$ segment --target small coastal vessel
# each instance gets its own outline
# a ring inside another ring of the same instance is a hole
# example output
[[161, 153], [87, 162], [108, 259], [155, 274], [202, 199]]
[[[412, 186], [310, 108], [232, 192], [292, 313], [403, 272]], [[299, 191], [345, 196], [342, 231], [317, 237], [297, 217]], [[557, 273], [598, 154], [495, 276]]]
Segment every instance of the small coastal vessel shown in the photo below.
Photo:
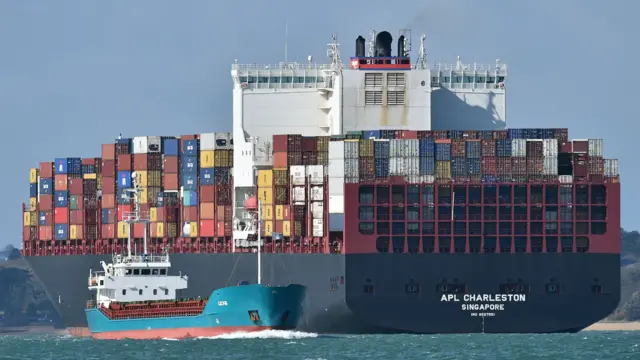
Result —
[[[98, 339], [143, 339], [208, 337], [238, 332], [251, 332], [271, 329], [286, 330], [295, 328], [302, 313], [302, 307], [306, 294], [306, 287], [298, 284], [274, 287], [261, 284], [260, 250], [258, 253], [258, 284], [250, 284], [243, 281], [234, 286], [213, 290], [209, 298], [178, 299], [180, 291], [187, 288], [188, 278], [187, 274], [169, 275], [171, 265], [169, 253], [165, 250], [160, 254], [147, 254], [147, 235], [145, 230], [144, 243], [144, 254], [131, 254], [131, 235], [128, 239], [127, 254], [114, 254], [111, 263], [100, 262], [104, 271], [90, 271], [89, 289], [96, 292], [95, 299], [88, 301], [85, 311], [91, 337]], [[149, 223], [148, 216], [140, 211], [139, 200], [141, 188], [135, 182], [136, 174], [132, 173], [132, 189], [126, 190], [134, 197], [135, 209], [123, 215], [123, 219], [131, 229], [133, 223]], [[257, 206], [257, 240], [260, 241], [261, 206]]]

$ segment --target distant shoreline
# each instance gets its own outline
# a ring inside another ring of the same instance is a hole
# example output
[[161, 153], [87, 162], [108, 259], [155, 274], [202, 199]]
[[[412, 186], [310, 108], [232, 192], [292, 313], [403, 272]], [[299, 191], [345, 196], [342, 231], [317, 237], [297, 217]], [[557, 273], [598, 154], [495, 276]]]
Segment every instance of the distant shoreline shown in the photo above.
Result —
[[596, 323], [585, 329], [582, 331], [640, 331], [640, 321], [633, 321], [631, 322], [600, 322]]

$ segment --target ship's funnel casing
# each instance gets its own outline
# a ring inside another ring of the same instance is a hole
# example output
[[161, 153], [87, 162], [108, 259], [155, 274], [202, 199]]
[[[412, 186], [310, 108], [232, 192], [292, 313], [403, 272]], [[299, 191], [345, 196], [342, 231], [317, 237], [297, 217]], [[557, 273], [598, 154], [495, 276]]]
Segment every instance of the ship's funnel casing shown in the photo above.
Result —
[[405, 57], [405, 43], [404, 45], [405, 40], [405, 36], [403, 35], [402, 35], [398, 38], [397, 49], [397, 56], [400, 57]]
[[376, 37], [375, 46], [375, 57], [391, 57], [391, 46], [393, 38], [390, 33], [386, 31], [381, 31], [383, 32], [378, 33]]
[[358, 57], [364, 57], [365, 55], [365, 40], [362, 36], [358, 36], [357, 40], [356, 38], [356, 43], [355, 56]]

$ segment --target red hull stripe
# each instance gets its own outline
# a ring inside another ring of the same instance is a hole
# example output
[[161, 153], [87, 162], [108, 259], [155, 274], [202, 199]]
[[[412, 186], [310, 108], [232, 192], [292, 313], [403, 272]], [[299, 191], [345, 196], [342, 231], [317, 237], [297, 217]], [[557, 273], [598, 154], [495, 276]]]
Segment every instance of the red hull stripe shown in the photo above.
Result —
[[230, 326], [226, 327], [181, 328], [169, 329], [138, 330], [126, 331], [106, 332], [90, 334], [94, 339], [103, 339], [116, 340], [125, 339], [148, 340], [167, 338], [174, 339], [181, 339], [203, 337], [209, 337], [235, 333], [242, 332], [254, 332], [274, 329], [273, 327], [241, 326], [235, 327]]

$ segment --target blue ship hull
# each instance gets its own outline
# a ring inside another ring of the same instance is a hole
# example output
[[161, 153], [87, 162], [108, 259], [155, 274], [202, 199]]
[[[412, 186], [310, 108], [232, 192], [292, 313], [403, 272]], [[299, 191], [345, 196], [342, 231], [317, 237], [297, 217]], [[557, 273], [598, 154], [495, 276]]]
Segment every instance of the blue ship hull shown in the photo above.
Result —
[[255, 284], [222, 288], [213, 291], [201, 315], [152, 318], [140, 318], [111, 320], [102, 311], [96, 308], [86, 309], [86, 315], [91, 337], [99, 339], [142, 339], [207, 337], [237, 332], [245, 332], [272, 329], [291, 329], [295, 328], [302, 315], [302, 307], [306, 294], [306, 286], [294, 284], [282, 287], [272, 287]]

